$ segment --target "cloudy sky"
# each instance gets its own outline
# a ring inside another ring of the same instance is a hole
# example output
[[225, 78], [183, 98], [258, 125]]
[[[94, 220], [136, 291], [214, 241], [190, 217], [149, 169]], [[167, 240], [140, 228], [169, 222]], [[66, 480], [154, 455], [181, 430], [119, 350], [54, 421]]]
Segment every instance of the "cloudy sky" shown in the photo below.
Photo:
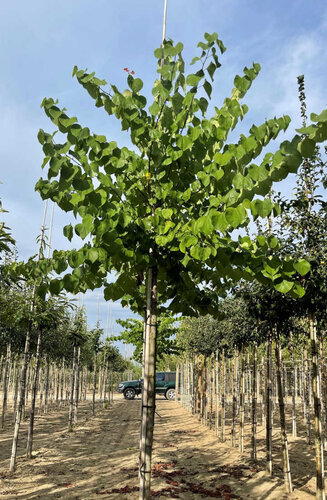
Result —
[[[39, 127], [49, 131], [54, 129], [39, 106], [44, 96], [58, 98], [61, 106], [65, 106], [71, 116], [77, 116], [81, 124], [123, 145], [128, 143], [128, 137], [120, 131], [119, 123], [94, 106], [92, 100], [71, 76], [73, 65], [95, 71], [99, 77], [125, 88], [127, 79], [123, 67], [133, 69], [138, 77], [143, 78], [145, 95], [150, 95], [153, 82], [156, 76], [153, 50], [161, 44], [163, 6], [165, 0], [27, 0], [17, 0], [13, 2], [0, 2], [0, 135], [1, 139], [0, 158], [0, 198], [9, 213], [5, 215], [5, 222], [12, 228], [21, 260], [37, 252], [35, 239], [40, 230], [43, 208], [43, 203], [33, 187], [41, 175], [42, 151], [36, 137]], [[323, 0], [168, 0], [167, 37], [184, 43], [184, 57], [188, 62], [197, 53], [196, 45], [205, 32], [217, 32], [228, 48], [222, 59], [223, 66], [216, 74], [212, 104], [220, 104], [230, 93], [235, 75], [242, 72], [244, 66], [258, 61], [263, 69], [245, 99], [250, 109], [246, 120], [237, 131], [245, 134], [252, 123], [260, 124], [267, 118], [284, 114], [291, 115], [292, 123], [286, 137], [291, 136], [300, 123], [297, 96], [296, 76], [305, 74], [308, 111], [319, 112], [327, 106], [327, 62], [326, 58], [327, 2]], [[122, 310], [119, 304], [106, 305], [100, 298], [99, 313], [102, 326], [113, 325], [116, 317], [128, 317], [131, 313]], [[69, 248], [69, 243], [62, 235], [62, 228], [70, 219], [57, 208], [55, 212], [53, 248]], [[90, 327], [96, 322], [99, 298], [96, 292], [87, 294], [85, 301]], [[286, 184], [281, 188], [285, 193], [292, 188]]]

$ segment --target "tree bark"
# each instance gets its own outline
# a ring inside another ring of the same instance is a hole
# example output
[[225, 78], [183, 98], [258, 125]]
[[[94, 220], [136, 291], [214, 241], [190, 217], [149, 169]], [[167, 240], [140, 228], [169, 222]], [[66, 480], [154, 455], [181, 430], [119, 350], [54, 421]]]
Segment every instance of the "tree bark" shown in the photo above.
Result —
[[294, 355], [294, 348], [293, 343], [292, 332], [290, 332], [290, 352], [292, 371], [292, 426], [292, 437], [297, 437], [296, 406], [297, 381], [297, 368], [295, 364]]
[[39, 327], [38, 332], [37, 345], [35, 363], [35, 370], [32, 390], [30, 416], [28, 432], [26, 452], [26, 458], [32, 458], [33, 440], [34, 424], [35, 412], [36, 400], [38, 385], [39, 376], [40, 360], [40, 355], [42, 336], [42, 331]]
[[307, 353], [307, 348], [306, 341], [305, 339], [304, 351], [303, 349], [304, 357], [303, 355], [304, 371], [303, 385], [304, 397], [304, 409], [305, 415], [306, 429], [307, 443], [311, 445], [311, 431], [310, 408], [310, 390], [309, 386], [310, 384], [309, 369], [309, 365]]
[[235, 353], [233, 361], [233, 385], [232, 408], [232, 423], [231, 436], [232, 446], [236, 446], [236, 429], [237, 407], [237, 394], [238, 386], [237, 388], [238, 382], [238, 351], [239, 350], [235, 349]]
[[286, 430], [285, 413], [285, 408], [283, 388], [282, 379], [282, 370], [281, 351], [280, 346], [279, 335], [277, 329], [275, 331], [275, 347], [276, 367], [278, 398], [280, 414], [280, 420], [281, 438], [283, 458], [283, 465], [284, 481], [287, 492], [290, 493], [292, 492], [292, 483], [290, 467], [288, 448], [288, 442]]
[[240, 452], [243, 453], [244, 449], [244, 434], [245, 412], [245, 355], [244, 346], [242, 346], [241, 368], [240, 391]]
[[270, 330], [268, 334], [267, 347], [267, 360], [266, 383], [266, 434], [266, 470], [269, 475], [272, 475], [272, 335]]
[[142, 419], [141, 424], [142, 428], [141, 451], [140, 453], [141, 461], [139, 468], [140, 474], [140, 483], [139, 496], [140, 500], [150, 500], [151, 470], [151, 466], [153, 439], [155, 404], [155, 386], [156, 364], [156, 344], [157, 322], [157, 267], [149, 267], [147, 275], [147, 314], [145, 342], [144, 371], [144, 379], [142, 401]]
[[10, 364], [11, 360], [11, 346], [10, 341], [7, 346], [7, 351], [5, 365], [3, 380], [3, 400], [2, 411], [1, 426], [2, 430], [4, 428], [6, 415], [7, 405], [8, 396], [9, 382]]
[[94, 372], [93, 381], [92, 400], [92, 414], [94, 417], [95, 413], [95, 402], [96, 390], [97, 372], [97, 354], [98, 353], [94, 352]]
[[224, 442], [225, 440], [225, 428], [226, 410], [225, 405], [226, 407], [226, 369], [225, 358], [225, 354], [224, 349], [222, 353], [221, 372], [221, 425], [221, 441]]
[[78, 413], [79, 393], [79, 384], [80, 364], [80, 356], [81, 348], [82, 347], [78, 346], [77, 353], [77, 357], [75, 367], [75, 384], [74, 382], [75, 387], [74, 408], [73, 414], [74, 424], [76, 425], [78, 421]]
[[256, 437], [257, 421], [257, 372], [256, 374], [257, 368], [257, 346], [254, 342], [253, 359], [253, 365], [252, 388], [252, 407], [251, 418], [252, 422], [251, 429], [251, 459], [256, 462], [257, 459]]
[[[14, 432], [10, 462], [9, 471], [15, 471], [16, 467], [17, 448], [18, 444], [19, 433], [22, 416], [25, 400], [25, 394], [26, 380], [27, 368], [29, 359], [30, 343], [30, 339], [32, 326], [32, 322], [30, 321], [26, 335], [25, 342], [24, 353], [22, 362], [20, 383], [19, 396], [15, 419]], [[31, 313], [35, 312], [34, 311], [34, 306], [35, 294], [36, 286], [33, 290], [33, 295], [31, 307]]]
[[72, 373], [71, 376], [71, 388], [69, 402], [69, 408], [68, 425], [68, 429], [69, 433], [72, 430], [73, 414], [74, 394], [75, 378], [75, 364], [76, 352], [76, 348], [74, 345], [73, 350]]

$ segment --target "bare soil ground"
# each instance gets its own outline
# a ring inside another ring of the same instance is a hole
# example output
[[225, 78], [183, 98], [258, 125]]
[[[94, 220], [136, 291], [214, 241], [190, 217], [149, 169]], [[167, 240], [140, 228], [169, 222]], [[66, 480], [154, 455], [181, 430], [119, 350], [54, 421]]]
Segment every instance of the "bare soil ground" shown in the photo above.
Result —
[[[79, 410], [79, 422], [73, 432], [67, 433], [67, 407], [51, 411], [48, 415], [37, 416], [35, 426], [34, 457], [31, 461], [25, 458], [27, 419], [22, 424], [19, 443], [17, 469], [12, 475], [8, 471], [12, 434], [12, 416], [10, 415], [5, 429], [0, 432], [0, 499], [53, 499], [57, 498], [90, 500], [97, 499], [123, 499], [130, 500], [138, 498], [138, 459], [140, 400], [126, 401], [119, 395], [115, 395], [114, 403], [105, 409], [98, 408], [96, 416], [91, 416], [90, 401], [81, 403]], [[280, 444], [278, 429], [274, 431], [274, 475], [271, 479], [264, 473], [264, 429], [258, 426], [258, 464], [251, 464], [249, 438], [246, 442], [246, 453], [240, 454], [237, 448], [232, 448], [228, 433], [226, 443], [220, 443], [213, 430], [209, 430], [177, 403], [158, 397], [153, 458], [152, 493], [154, 497], [178, 498], [187, 500], [215, 498], [264, 499], [315, 499], [314, 458], [314, 449], [301, 438], [289, 438], [291, 466], [295, 491], [290, 495], [286, 495], [283, 485]], [[249, 424], [245, 435], [250, 436]]]

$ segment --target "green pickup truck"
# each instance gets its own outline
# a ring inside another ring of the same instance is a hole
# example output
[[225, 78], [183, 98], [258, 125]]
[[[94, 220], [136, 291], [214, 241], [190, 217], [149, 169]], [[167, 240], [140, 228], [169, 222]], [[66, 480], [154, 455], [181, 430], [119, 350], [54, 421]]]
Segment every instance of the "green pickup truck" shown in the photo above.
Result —
[[[161, 394], [165, 396], [169, 400], [175, 400], [175, 394], [176, 372], [156, 372], [156, 385], [155, 390], [156, 394]], [[118, 392], [123, 393], [125, 399], [132, 400], [136, 397], [134, 396], [141, 394], [142, 388], [142, 379], [138, 379], [140, 380], [135, 380], [120, 382], [118, 386]]]

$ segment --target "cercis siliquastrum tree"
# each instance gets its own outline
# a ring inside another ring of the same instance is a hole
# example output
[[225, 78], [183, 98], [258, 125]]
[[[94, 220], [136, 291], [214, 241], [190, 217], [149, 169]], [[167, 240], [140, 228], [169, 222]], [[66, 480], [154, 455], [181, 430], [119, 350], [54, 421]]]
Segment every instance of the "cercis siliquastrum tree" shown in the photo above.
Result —
[[[147, 109], [147, 99], [140, 94], [143, 84], [141, 79], [127, 76], [128, 89], [122, 92], [113, 84], [108, 92], [102, 87], [107, 83], [92, 74], [74, 67], [73, 74], [95, 101], [95, 105], [121, 121], [122, 129], [129, 132], [134, 148], [120, 147], [114, 142], [83, 127], [52, 99], [44, 99], [42, 105], [46, 113], [65, 138], [65, 143], [56, 144], [54, 135], [41, 130], [38, 136], [45, 154], [44, 167], [48, 164], [48, 179], [41, 179], [35, 187], [44, 199], [51, 198], [63, 209], [82, 219], [74, 227], [70, 224], [64, 228], [64, 233], [70, 240], [74, 233], [90, 240], [79, 249], [68, 252], [54, 252], [52, 264], [58, 273], [64, 272], [68, 265], [74, 270], [50, 282], [50, 291], [57, 294], [63, 288], [72, 292], [105, 285], [105, 298], [115, 300], [130, 297], [142, 315], [146, 303], [146, 337], [140, 478], [140, 498], [149, 498], [154, 407], [155, 351], [158, 293], [163, 304], [169, 299], [170, 312], [188, 314], [214, 313], [218, 291], [231, 280], [259, 278], [282, 290], [301, 295], [303, 289], [290, 278], [295, 271], [292, 261], [266, 260], [259, 242], [246, 237], [233, 238], [233, 231], [249, 224], [249, 215], [265, 217], [275, 208], [271, 201], [259, 199], [257, 195], [266, 195], [274, 181], [279, 181], [298, 168], [306, 149], [300, 138], [283, 144], [278, 152], [266, 154], [258, 165], [253, 163], [267, 144], [290, 125], [288, 116], [270, 120], [259, 126], [253, 126], [248, 136], [242, 135], [237, 143], [227, 143], [228, 136], [247, 111], [247, 107], [240, 103], [259, 71], [259, 64], [244, 69], [244, 76], [235, 76], [233, 92], [220, 108], [215, 108], [211, 117], [206, 117], [215, 71], [220, 65], [217, 55], [225, 50], [216, 33], [205, 35], [205, 41], [199, 43], [200, 54], [191, 61], [198, 66], [197, 72], [186, 75], [182, 55], [183, 44], [166, 41], [155, 51], [160, 79], [156, 80], [152, 92], [154, 100]], [[106, 282], [109, 271], [118, 273], [113, 283]], [[144, 285], [146, 293], [141, 293]]]

